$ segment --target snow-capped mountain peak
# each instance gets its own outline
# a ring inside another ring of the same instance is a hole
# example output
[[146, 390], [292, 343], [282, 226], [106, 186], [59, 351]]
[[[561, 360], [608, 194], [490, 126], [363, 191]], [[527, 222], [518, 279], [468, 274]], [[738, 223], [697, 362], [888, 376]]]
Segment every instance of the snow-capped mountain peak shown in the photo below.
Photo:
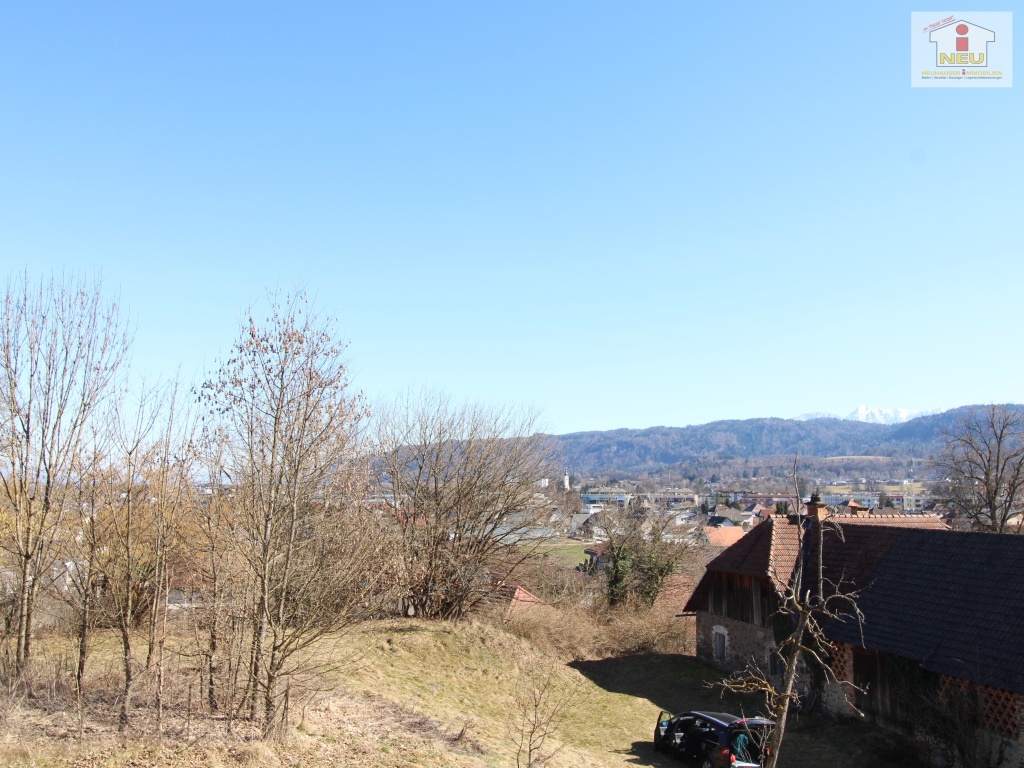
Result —
[[845, 418], [847, 419], [862, 422], [888, 425], [902, 423], [920, 414], [915, 413], [903, 408], [883, 408], [864, 406], [860, 406]]

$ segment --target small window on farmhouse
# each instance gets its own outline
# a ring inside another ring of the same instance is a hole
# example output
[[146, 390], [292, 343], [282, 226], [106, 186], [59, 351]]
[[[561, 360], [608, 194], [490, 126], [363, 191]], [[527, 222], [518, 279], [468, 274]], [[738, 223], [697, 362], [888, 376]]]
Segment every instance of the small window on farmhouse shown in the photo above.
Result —
[[713, 631], [713, 658], [720, 661], [725, 660], [728, 642], [728, 633], [723, 627], [715, 627]]

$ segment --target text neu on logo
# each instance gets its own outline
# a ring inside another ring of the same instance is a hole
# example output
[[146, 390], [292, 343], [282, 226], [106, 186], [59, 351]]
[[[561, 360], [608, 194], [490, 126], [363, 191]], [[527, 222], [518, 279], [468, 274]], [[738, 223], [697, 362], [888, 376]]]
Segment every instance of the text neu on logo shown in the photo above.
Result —
[[936, 45], [936, 66], [966, 66], [983, 67], [987, 66], [987, 50], [988, 44], [995, 41], [995, 32], [963, 20], [959, 20], [934, 30], [929, 35], [929, 40]]

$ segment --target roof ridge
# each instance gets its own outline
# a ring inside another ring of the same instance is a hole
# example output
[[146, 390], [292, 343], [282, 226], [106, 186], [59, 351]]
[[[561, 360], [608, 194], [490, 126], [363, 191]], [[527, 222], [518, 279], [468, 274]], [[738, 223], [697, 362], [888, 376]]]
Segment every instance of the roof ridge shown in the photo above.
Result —
[[[775, 585], [777, 590], [781, 587], [784, 589], [786, 585], [781, 585], [781, 578], [777, 568], [776, 557], [776, 550], [779, 543], [776, 525], [774, 523], [778, 521], [778, 516], [773, 516], [770, 521], [772, 524], [770, 535], [768, 555], [768, 576]], [[788, 524], [788, 518], [786, 520]]]

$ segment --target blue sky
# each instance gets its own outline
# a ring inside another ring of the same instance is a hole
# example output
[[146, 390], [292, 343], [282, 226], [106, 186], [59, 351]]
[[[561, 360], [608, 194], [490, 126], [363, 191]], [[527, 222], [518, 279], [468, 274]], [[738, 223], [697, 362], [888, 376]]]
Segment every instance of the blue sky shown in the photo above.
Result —
[[304, 285], [348, 337], [355, 382], [372, 400], [412, 387], [439, 388], [468, 399], [536, 405], [553, 432], [690, 423], [821, 411], [845, 414], [861, 404], [925, 410], [978, 402], [1024, 400], [1020, 321], [1024, 116], [1019, 89], [910, 89], [910, 11], [928, 9], [889, 0], [855, 6], [582, 2], [322, 4], [208, 3], [6, 4], [0, 27], [0, 262], [6, 272], [97, 274], [131, 314], [138, 368], [199, 378], [231, 344], [240, 314], [269, 288]]

